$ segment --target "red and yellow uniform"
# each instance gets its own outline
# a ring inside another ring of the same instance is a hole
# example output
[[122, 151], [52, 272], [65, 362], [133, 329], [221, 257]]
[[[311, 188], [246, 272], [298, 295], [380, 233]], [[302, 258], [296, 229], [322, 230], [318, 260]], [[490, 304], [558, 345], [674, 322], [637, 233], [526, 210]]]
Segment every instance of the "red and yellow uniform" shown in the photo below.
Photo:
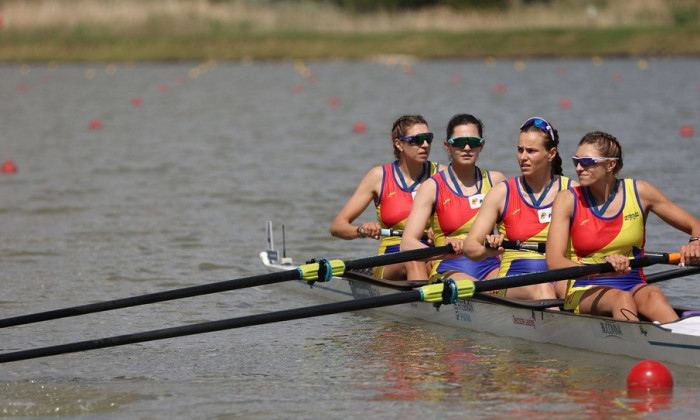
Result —
[[[503, 211], [497, 225], [499, 234], [503, 234], [506, 240], [533, 243], [546, 243], [551, 217], [552, 203], [542, 206], [536, 206], [524, 200], [518, 176], [505, 181], [507, 192]], [[545, 255], [532, 251], [506, 250], [501, 256], [501, 262], [498, 274], [499, 277], [523, 274], [547, 270]], [[558, 191], [569, 189], [571, 182], [567, 177], [559, 176], [558, 183]]]
[[[391, 229], [400, 231], [404, 230], [407, 218], [410, 213], [416, 191], [420, 181], [427, 179], [436, 173], [438, 165], [437, 163], [428, 161], [425, 165], [425, 171], [426, 175], [421, 177], [413, 186], [400, 185], [396, 177], [400, 175], [396, 172], [397, 165], [396, 162], [387, 164], [383, 166], [383, 176], [380, 196], [378, 200], [375, 204], [377, 217], [378, 222], [383, 229]], [[396, 236], [392, 237], [382, 237], [380, 243], [377, 255], [388, 254], [398, 252], [401, 239], [401, 237]], [[373, 270], [375, 277], [382, 278], [383, 273], [383, 267], [375, 267]]]
[[[622, 185], [623, 202], [619, 212], [612, 217], [602, 217], [596, 214], [592, 209], [594, 205], [585, 195], [581, 187], [571, 188], [575, 201], [570, 230], [572, 245], [578, 262], [593, 264], [603, 263], [605, 255], [620, 254], [625, 255], [631, 258], [640, 258], [644, 255], [645, 233], [645, 218], [636, 187], [636, 179], [622, 179]], [[578, 311], [578, 303], [584, 291], [593, 286], [606, 286], [627, 291], [631, 290], [639, 284], [647, 283], [642, 268], [633, 268], [629, 274], [613, 277], [609, 276], [590, 277], [574, 280], [567, 291], [566, 308]]]
[[[477, 181], [477, 193], [469, 196], [461, 194], [455, 191], [447, 184], [445, 171], [432, 177], [431, 181], [437, 183], [435, 202], [430, 222], [433, 229], [435, 246], [443, 246], [448, 238], [465, 238], [475, 220], [485, 195], [493, 187], [489, 171], [476, 167]], [[496, 257], [490, 257], [478, 262], [470, 260], [464, 256], [437, 261], [433, 266], [430, 277], [431, 282], [444, 277], [448, 277], [452, 271], [465, 273], [477, 279], [482, 279], [498, 267], [500, 260]]]

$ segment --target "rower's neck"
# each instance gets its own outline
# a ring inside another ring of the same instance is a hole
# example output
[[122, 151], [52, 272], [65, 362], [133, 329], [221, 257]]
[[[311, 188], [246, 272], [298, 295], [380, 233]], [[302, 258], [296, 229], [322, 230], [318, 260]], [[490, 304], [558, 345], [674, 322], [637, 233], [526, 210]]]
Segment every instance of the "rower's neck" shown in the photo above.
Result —
[[415, 180], [423, 174], [426, 162], [410, 161], [410, 162], [405, 159], [399, 159], [398, 164], [399, 168], [405, 177]]
[[554, 176], [549, 172], [545, 172], [547, 173], [531, 174], [523, 177], [523, 179], [527, 184], [530, 188], [534, 194], [540, 193], [547, 187]]
[[454, 175], [459, 181], [463, 186], [467, 187], [475, 185], [477, 181], [476, 173], [474, 165], [456, 166], [453, 162], [450, 166]]
[[610, 179], [608, 179], [604, 182], [598, 183], [590, 186], [589, 189], [590, 192], [595, 199], [598, 204], [606, 202], [610, 197], [613, 193], [616, 186], [618, 186], [617, 179], [613, 177]]

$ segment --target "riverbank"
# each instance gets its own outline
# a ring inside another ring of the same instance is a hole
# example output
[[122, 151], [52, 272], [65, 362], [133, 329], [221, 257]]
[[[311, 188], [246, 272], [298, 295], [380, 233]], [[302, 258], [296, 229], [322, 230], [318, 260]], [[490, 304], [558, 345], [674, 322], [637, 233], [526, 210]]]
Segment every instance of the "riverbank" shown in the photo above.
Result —
[[691, 18], [697, 9], [669, 9], [668, 2], [646, 1], [615, 2], [603, 9], [577, 7], [533, 6], [503, 11], [455, 11], [442, 8], [408, 12], [353, 14], [324, 5], [307, 3], [268, 5], [244, 1], [223, 2], [160, 0], [145, 3], [129, 1], [79, 0], [68, 10], [55, 0], [20, 2], [3, 2], [1, 6], [0, 62], [85, 61], [178, 61], [208, 60], [365, 59], [379, 56], [398, 55], [420, 58], [437, 58], [621, 56], [700, 56], [700, 25], [697, 18]]

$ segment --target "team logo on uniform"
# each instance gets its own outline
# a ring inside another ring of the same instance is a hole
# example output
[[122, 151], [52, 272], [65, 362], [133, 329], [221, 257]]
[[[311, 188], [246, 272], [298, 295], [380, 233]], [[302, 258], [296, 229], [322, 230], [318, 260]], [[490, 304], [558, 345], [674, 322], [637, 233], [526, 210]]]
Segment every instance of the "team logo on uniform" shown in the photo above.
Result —
[[472, 209], [477, 209], [481, 207], [485, 194], [478, 194], [470, 197], [469, 202], [471, 210]]
[[551, 208], [545, 208], [547, 209], [542, 209], [538, 210], [538, 218], [540, 223], [542, 224], [546, 224], [551, 222]]

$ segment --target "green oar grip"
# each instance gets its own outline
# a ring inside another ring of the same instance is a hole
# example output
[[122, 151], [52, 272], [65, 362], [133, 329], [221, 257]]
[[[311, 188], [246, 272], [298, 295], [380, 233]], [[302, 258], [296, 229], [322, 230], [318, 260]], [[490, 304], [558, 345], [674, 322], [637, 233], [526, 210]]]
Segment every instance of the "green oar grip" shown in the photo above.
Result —
[[[299, 266], [298, 270], [300, 274], [299, 279], [307, 281], [328, 281], [333, 276], [341, 276], [346, 272], [345, 262], [341, 260], [322, 260], [318, 263], [312, 263]], [[319, 278], [319, 272], [322, 272], [323, 278]], [[330, 273], [328, 270], [328, 265], [330, 265]]]
[[[443, 292], [445, 287], [449, 287], [447, 282], [445, 283], [437, 283], [421, 287], [417, 289], [421, 294], [421, 301], [425, 302], [440, 303], [445, 303], [444, 301]], [[457, 289], [457, 298], [461, 299], [471, 297], [475, 294], [474, 282], [469, 280], [457, 280], [453, 282]]]

